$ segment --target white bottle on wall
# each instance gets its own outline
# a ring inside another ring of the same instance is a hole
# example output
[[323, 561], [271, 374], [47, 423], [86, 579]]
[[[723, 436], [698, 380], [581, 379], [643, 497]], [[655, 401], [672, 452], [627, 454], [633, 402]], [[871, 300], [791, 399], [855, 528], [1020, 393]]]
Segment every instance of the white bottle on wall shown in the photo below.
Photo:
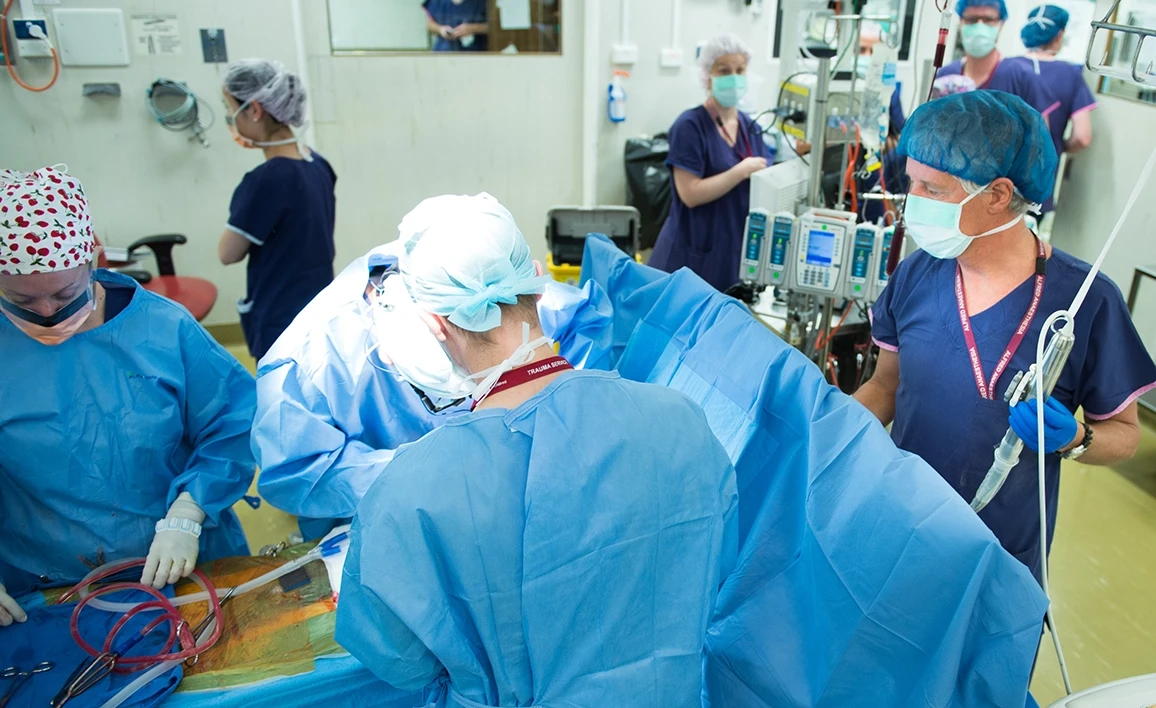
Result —
[[626, 102], [627, 98], [626, 93], [622, 85], [622, 80], [631, 76], [628, 72], [621, 70], [615, 70], [614, 75], [608, 89], [608, 97], [607, 112], [609, 120], [614, 123], [620, 123], [626, 121]]

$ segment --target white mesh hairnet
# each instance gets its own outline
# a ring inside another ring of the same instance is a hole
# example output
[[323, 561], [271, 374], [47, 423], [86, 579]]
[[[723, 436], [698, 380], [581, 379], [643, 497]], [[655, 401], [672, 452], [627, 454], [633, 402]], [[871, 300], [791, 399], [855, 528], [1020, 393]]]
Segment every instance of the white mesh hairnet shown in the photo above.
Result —
[[703, 47], [700, 53], [698, 61], [701, 73], [703, 88], [709, 88], [711, 71], [714, 64], [719, 58], [731, 54], [740, 54], [744, 56], [749, 64], [751, 54], [749, 48], [742, 39], [735, 35], [729, 33], [716, 36]]
[[423, 309], [448, 318], [454, 324], [469, 331], [486, 332], [501, 325], [500, 304], [516, 304], [518, 295], [542, 293], [552, 278], [538, 275], [527, 244], [509, 211], [490, 195], [483, 193], [476, 196], [441, 196], [425, 200], [405, 217], [399, 227], [403, 250], [399, 259], [402, 276], [412, 297]]
[[223, 82], [224, 89], [240, 102], [257, 102], [280, 123], [296, 127], [302, 126], [305, 120], [306, 94], [300, 78], [294, 73], [286, 71], [280, 63], [267, 60], [250, 58], [236, 61], [228, 65]]

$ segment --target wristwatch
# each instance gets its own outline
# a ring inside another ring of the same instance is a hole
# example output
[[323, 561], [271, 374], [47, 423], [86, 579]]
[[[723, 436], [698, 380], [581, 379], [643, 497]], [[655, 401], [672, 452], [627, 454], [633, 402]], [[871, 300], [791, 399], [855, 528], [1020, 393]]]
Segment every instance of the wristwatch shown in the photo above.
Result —
[[1079, 445], [1065, 453], [1060, 454], [1063, 459], [1076, 460], [1085, 453], [1090, 447], [1093, 441], [1093, 433], [1092, 428], [1085, 423], [1082, 423], [1085, 431], [1084, 436]]

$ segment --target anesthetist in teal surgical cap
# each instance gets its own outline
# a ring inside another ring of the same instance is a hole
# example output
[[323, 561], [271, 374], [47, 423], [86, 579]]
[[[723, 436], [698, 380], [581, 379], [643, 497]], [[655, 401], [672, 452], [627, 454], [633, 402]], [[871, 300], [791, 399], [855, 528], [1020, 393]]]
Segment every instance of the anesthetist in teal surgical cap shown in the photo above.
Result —
[[615, 373], [573, 370], [570, 362], [554, 353], [543, 333], [535, 302], [547, 282], [509, 212], [489, 195], [427, 199], [403, 220], [399, 273], [383, 281], [388, 319], [412, 319], [451, 360], [454, 367], [437, 383], [415, 374], [405, 348], [388, 339], [382, 347], [409, 381], [473, 399], [472, 412], [454, 418], [397, 453], [363, 498], [353, 524], [336, 626], [336, 640], [385, 682], [402, 690], [429, 691], [432, 706], [610, 706], [699, 708], [703, 689], [703, 648], [719, 585], [733, 564], [737, 541], [735, 472], [700, 408], [670, 388], [625, 381]]
[[87, 199], [79, 181], [58, 167], [28, 172], [0, 171], [0, 343], [6, 379], [0, 389], [0, 626], [26, 618], [13, 598], [42, 588], [76, 583], [97, 564], [147, 556], [141, 582], [160, 588], [190, 574], [198, 561], [248, 553], [246, 538], [231, 507], [246, 492], [255, 470], [247, 438], [255, 407], [254, 379], [179, 305], [143, 289], [127, 276], [95, 268], [97, 249]]

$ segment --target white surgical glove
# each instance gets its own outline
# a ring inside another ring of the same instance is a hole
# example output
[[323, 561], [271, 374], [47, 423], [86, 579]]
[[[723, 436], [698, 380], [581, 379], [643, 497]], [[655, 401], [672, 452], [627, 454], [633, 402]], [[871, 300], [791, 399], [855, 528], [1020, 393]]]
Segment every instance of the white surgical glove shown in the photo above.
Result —
[[140, 583], [159, 589], [177, 582], [180, 578], [188, 576], [194, 570], [199, 550], [199, 540], [205, 515], [204, 511], [197, 505], [188, 492], [182, 492], [171, 506], [165, 518], [157, 523], [155, 536], [150, 548]]
[[15, 622], [24, 622], [28, 619], [25, 612], [7, 592], [4, 585], [0, 583], [0, 627], [8, 626]]

